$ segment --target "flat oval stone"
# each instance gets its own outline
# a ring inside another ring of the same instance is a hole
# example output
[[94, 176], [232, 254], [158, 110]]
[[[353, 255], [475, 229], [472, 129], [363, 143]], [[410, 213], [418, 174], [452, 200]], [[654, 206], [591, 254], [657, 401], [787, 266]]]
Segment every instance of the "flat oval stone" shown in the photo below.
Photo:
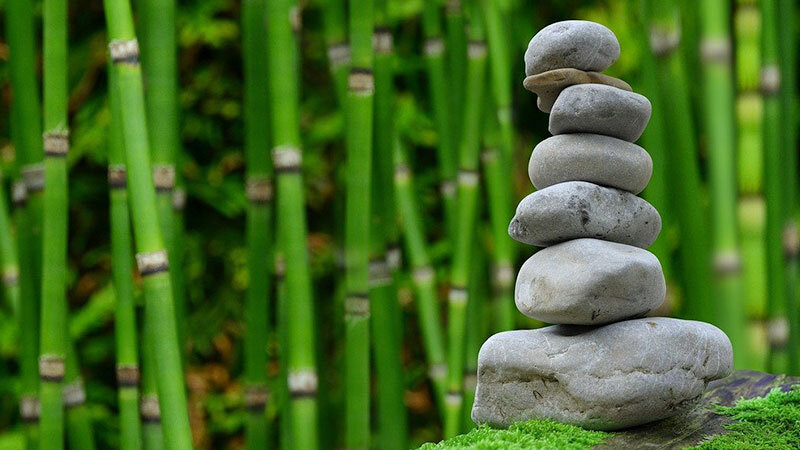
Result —
[[666, 285], [661, 265], [655, 255], [637, 247], [594, 239], [577, 239], [546, 248], [536, 253], [525, 262], [519, 271], [515, 289], [515, 303], [519, 311], [529, 317], [549, 323], [561, 324], [598, 325], [635, 317], [642, 317], [662, 304], [666, 294]]
[[530, 41], [525, 55], [526, 77], [550, 70], [561, 68], [574, 68], [586, 71], [601, 72], [611, 66], [620, 57], [620, 47], [617, 39], [613, 32], [604, 26], [593, 22], [580, 20], [570, 20], [553, 23], [540, 30]]
[[644, 149], [633, 143], [602, 135], [577, 133], [553, 136], [539, 143], [534, 149], [529, 162], [528, 172], [531, 181], [537, 189], [543, 189], [556, 184], [568, 181], [585, 181], [616, 188], [638, 194], [647, 186], [652, 174], [652, 159]]
[[580, 84], [565, 88], [558, 97], [553, 105], [549, 119], [549, 131], [554, 135], [573, 133], [592, 133], [610, 136], [631, 142], [637, 141], [648, 124], [651, 113], [651, 105], [648, 99], [642, 95], [602, 84]]
[[707, 323], [659, 317], [625, 321], [601, 327], [586, 327], [561, 325], [531, 330], [521, 330], [498, 333], [485, 342], [480, 350], [478, 364], [478, 382], [472, 417], [475, 423], [506, 427], [517, 421], [533, 419], [548, 419], [592, 429], [613, 430], [634, 426], [666, 418], [687, 410], [701, 398], [708, 382], [725, 377], [732, 372], [732, 349], [729, 339], [721, 330]]
[[646, 248], [654, 242], [661, 230], [661, 219], [656, 209], [645, 200], [628, 192], [581, 181], [572, 181], [554, 185], [535, 192], [524, 198], [517, 207], [516, 213], [509, 226], [509, 235], [519, 242], [542, 247], [546, 247], [576, 238], [596, 238]]
[[632, 91], [631, 86], [624, 81], [601, 73], [593, 72], [587, 72], [572, 68], [564, 68], [560, 69], [556, 69], [524, 78], [523, 85], [526, 89], [538, 95], [537, 104], [538, 108], [543, 112], [549, 113], [556, 99], [563, 89], [571, 85], [592, 83], [613, 86], [628, 91]]

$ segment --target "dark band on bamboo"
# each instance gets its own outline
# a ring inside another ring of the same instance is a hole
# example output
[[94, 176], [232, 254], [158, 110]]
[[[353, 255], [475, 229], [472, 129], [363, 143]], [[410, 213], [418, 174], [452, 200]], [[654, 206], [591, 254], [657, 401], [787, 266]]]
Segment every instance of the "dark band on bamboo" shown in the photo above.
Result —
[[135, 387], [139, 385], [140, 381], [140, 371], [138, 365], [134, 364], [123, 365], [121, 364], [116, 367], [117, 386], [121, 388], [126, 387]]
[[40, 415], [40, 405], [38, 397], [29, 395], [20, 397], [19, 408], [20, 417], [24, 423], [35, 423], [39, 421]]
[[458, 184], [464, 186], [476, 186], [479, 181], [479, 175], [478, 171], [469, 169], [459, 169], [458, 174]]
[[35, 193], [43, 191], [45, 184], [45, 170], [43, 164], [32, 164], [34, 165], [25, 166], [22, 170], [22, 176], [28, 193]]
[[69, 147], [69, 131], [54, 131], [52, 132], [47, 132], [43, 134], [43, 139], [44, 155], [47, 157], [64, 157], [67, 155]]
[[762, 68], [760, 75], [760, 90], [763, 95], [768, 96], [772, 96], [776, 95], [780, 92], [781, 82], [781, 76], [779, 67], [776, 65], [770, 65]]
[[789, 325], [786, 317], [776, 317], [769, 320], [767, 324], [767, 338], [771, 348], [782, 348], [787, 345], [789, 338]]
[[412, 273], [412, 278], [415, 283], [419, 284], [423, 283], [428, 282], [434, 279], [435, 273], [432, 267], [427, 265], [415, 268]]
[[141, 397], [140, 410], [140, 416], [143, 423], [150, 424], [157, 424], [161, 422], [161, 415], [157, 395], [144, 395]]
[[368, 317], [370, 314], [370, 303], [368, 294], [364, 293], [351, 293], [347, 295], [345, 303], [345, 314], [349, 317]]
[[187, 197], [185, 189], [179, 187], [173, 188], [172, 201], [172, 207], [175, 212], [182, 212], [185, 208]]
[[370, 261], [368, 270], [369, 272], [369, 284], [370, 288], [385, 286], [392, 282], [391, 273], [385, 257], [383, 258], [375, 259]]
[[444, 52], [444, 43], [442, 39], [438, 37], [434, 38], [430, 38], [424, 42], [424, 54], [428, 57], [441, 56]]
[[273, 276], [276, 281], [282, 281], [285, 277], [285, 260], [282, 254], [276, 254], [274, 261], [274, 272]]
[[469, 59], [478, 59], [485, 58], [487, 54], [487, 45], [485, 41], [469, 41], [467, 48], [467, 55]]
[[126, 167], [123, 165], [112, 165], [108, 167], [108, 171], [107, 175], [109, 187], [111, 189], [125, 189], [127, 186], [127, 178]]
[[40, 380], [48, 382], [62, 382], [65, 374], [65, 362], [63, 357], [55, 355], [41, 355], [38, 362]]
[[269, 390], [264, 386], [250, 386], [244, 389], [244, 406], [250, 413], [263, 413], [269, 398]]
[[175, 169], [173, 165], [169, 164], [158, 164], [153, 166], [153, 182], [157, 193], [171, 193], [175, 185]]
[[317, 395], [318, 385], [317, 373], [312, 370], [300, 370], [298, 371], [290, 372], [288, 376], [288, 389], [292, 398], [311, 397]]
[[118, 64], [139, 65], [139, 49], [138, 42], [135, 38], [128, 40], [117, 40], [113, 41], [108, 44], [111, 59], [114, 64]]
[[667, 56], [677, 49], [680, 43], [681, 37], [679, 32], [675, 31], [670, 32], [656, 28], [651, 28], [649, 37], [651, 50], [654, 55], [659, 58]]
[[27, 202], [27, 188], [24, 181], [20, 180], [15, 180], [12, 185], [12, 204], [16, 207], [23, 207]]
[[147, 253], [140, 253], [136, 254], [137, 266], [142, 277], [156, 274], [161, 272], [165, 272], [169, 270], [169, 266], [167, 252], [166, 250]]
[[13, 286], [17, 286], [19, 282], [19, 268], [16, 266], [12, 266], [4, 269], [2, 273], [2, 282], [5, 286], [9, 287]]
[[273, 188], [271, 179], [260, 177], [252, 177], [247, 179], [246, 184], [246, 194], [248, 199], [251, 203], [260, 205], [269, 204], [273, 197]]
[[286, 146], [280, 146], [272, 149], [272, 155], [273, 165], [276, 171], [280, 173], [299, 172], [302, 165], [302, 156], [301, 151], [297, 148]]
[[705, 62], [726, 64], [731, 62], [731, 44], [729, 39], [723, 38], [713, 38], [707, 37], [702, 39], [700, 46], [700, 52], [701, 60]]
[[351, 60], [351, 52], [349, 44], [345, 42], [329, 45], [327, 52], [328, 58], [331, 65], [334, 69], [349, 65]]
[[800, 252], [800, 239], [798, 236], [798, 228], [796, 222], [792, 221], [785, 226], [783, 233], [782, 239], [784, 255], [788, 259], [796, 258]]
[[393, 52], [393, 36], [390, 28], [386, 27], [378, 27], [374, 29], [373, 36], [373, 47], [376, 54], [389, 54]]
[[402, 252], [398, 243], [393, 243], [388, 245], [386, 255], [386, 263], [388, 267], [391, 271], [399, 269], [402, 265]]
[[85, 404], [86, 400], [86, 395], [83, 383], [79, 378], [77, 380], [64, 386], [62, 390], [63, 407], [68, 408], [73, 408]]
[[374, 77], [371, 70], [363, 68], [352, 68], [349, 75], [348, 82], [348, 87], [349, 91], [358, 94], [369, 95], [374, 93]]
[[452, 286], [450, 289], [448, 297], [449, 302], [453, 304], [466, 304], [468, 296], [468, 291], [466, 287]]

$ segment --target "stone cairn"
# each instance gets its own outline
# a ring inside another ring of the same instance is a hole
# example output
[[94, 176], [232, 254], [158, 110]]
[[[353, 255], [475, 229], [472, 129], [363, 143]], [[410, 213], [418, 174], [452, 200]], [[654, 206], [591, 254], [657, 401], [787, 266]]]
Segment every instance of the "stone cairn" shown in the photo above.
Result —
[[661, 229], [661, 218], [653, 206], [636, 195], [644, 189], [652, 175], [652, 160], [646, 151], [634, 143], [645, 129], [651, 114], [650, 102], [623, 81], [600, 73], [616, 61], [621, 51], [615, 35], [604, 26], [588, 21], [564, 21], [547, 26], [534, 36], [525, 55], [526, 75], [524, 86], [538, 95], [538, 108], [549, 114], [549, 130], [553, 136], [536, 145], [530, 160], [529, 176], [537, 191], [522, 200], [509, 227], [509, 235], [521, 242], [543, 248], [524, 263], [516, 280], [515, 305], [526, 316], [556, 325], [533, 330], [520, 330], [498, 333], [487, 340], [480, 349], [476, 398], [472, 412], [474, 422], [506, 427], [520, 420], [549, 419], [593, 429], [610, 430], [638, 425], [678, 414], [700, 399], [709, 381], [727, 376], [732, 371], [732, 347], [724, 332], [706, 323], [646, 315], [664, 303], [666, 288], [660, 261], [645, 249], [654, 242]]

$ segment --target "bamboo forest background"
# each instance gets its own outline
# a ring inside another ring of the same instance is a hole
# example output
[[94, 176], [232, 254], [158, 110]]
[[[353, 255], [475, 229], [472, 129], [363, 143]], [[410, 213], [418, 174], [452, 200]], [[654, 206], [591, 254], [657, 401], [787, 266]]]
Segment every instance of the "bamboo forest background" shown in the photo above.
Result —
[[[654, 159], [654, 176], [644, 195], [661, 213], [665, 227], [652, 250], [662, 260], [668, 284], [668, 300], [658, 314], [706, 320], [725, 329], [734, 344], [737, 368], [800, 374], [797, 99], [798, 4], [791, 0], [526, 1], [522, 0], [300, 0], [246, 0], [180, 0], [173, 18], [160, 2], [137, 0], [132, 5], [140, 42], [153, 163], [162, 168], [175, 161], [176, 195], [165, 196], [156, 175], [156, 204], [165, 234], [183, 358], [191, 435], [197, 448], [282, 448], [341, 447], [407, 448], [467, 429], [479, 345], [495, 330], [541, 326], [521, 316], [512, 305], [515, 270], [530, 255], [505, 234], [515, 203], [531, 191], [526, 168], [532, 147], [547, 136], [547, 116], [536, 109], [536, 96], [523, 90], [523, 54], [532, 35], [551, 22], [575, 17], [600, 22], [616, 32], [623, 54], [608, 71], [651, 99], [654, 115], [641, 143]], [[13, 271], [19, 255], [20, 279], [39, 276], [42, 268], [29, 258], [38, 251], [33, 232], [40, 226], [14, 199], [13, 188], [30, 156], [16, 150], [35, 129], [63, 137], [61, 114], [69, 116], [67, 267], [65, 272], [71, 347], [45, 329], [46, 343], [67, 353], [67, 383], [82, 375], [86, 396], [80, 415], [68, 414], [66, 431], [72, 448], [119, 448], [127, 440], [115, 367], [150, 358], [144, 330], [144, 296], [152, 292], [137, 272], [133, 285], [140, 335], [146, 343], [118, 355], [115, 321], [133, 267], [130, 228], [112, 253], [112, 221], [127, 224], [127, 208], [109, 195], [109, 166], [122, 165], [120, 124], [145, 127], [126, 116], [114, 119], [114, 103], [127, 109], [136, 90], [131, 73], [109, 68], [108, 41], [130, 37], [116, 0], [67, 2], [67, 66], [58, 65], [59, 26], [41, 24], [59, 18], [40, 1], [4, 0], [0, 48], [0, 255], [5, 283], [0, 311], [0, 449], [24, 448], [28, 433], [17, 407], [21, 394], [38, 391], [24, 373], [26, 316]], [[287, 392], [287, 373], [307, 376], [316, 366], [319, 392]], [[32, 103], [46, 112], [38, 124], [12, 123], [12, 107]], [[15, 47], [34, 44], [33, 74], [15, 75]], [[34, 40], [18, 41], [20, 4], [32, 8]], [[150, 75], [160, 61], [176, 61], [173, 81]], [[266, 384], [270, 393], [264, 411], [245, 408]], [[11, 92], [36, 78], [32, 89], [45, 103]], [[59, 163], [48, 158], [47, 179], [58, 183]], [[302, 172], [292, 171], [293, 148], [302, 148]], [[172, 202], [186, 192], [184, 210], [172, 214]], [[145, 370], [142, 391], [153, 394], [154, 383]], [[154, 436], [147, 421], [142, 431], [148, 449]], [[61, 97], [57, 79], [64, 75], [69, 98]], [[147, 150], [147, 142], [132, 143], [125, 134], [125, 146]], [[269, 149], [284, 151], [273, 169]], [[129, 169], [128, 186], [141, 176]], [[374, 72], [374, 92], [364, 76]], [[134, 213], [133, 226], [148, 226]], [[115, 81], [123, 98], [114, 99]], [[346, 151], [372, 146], [373, 152]], [[43, 58], [43, 38], [51, 50]]]

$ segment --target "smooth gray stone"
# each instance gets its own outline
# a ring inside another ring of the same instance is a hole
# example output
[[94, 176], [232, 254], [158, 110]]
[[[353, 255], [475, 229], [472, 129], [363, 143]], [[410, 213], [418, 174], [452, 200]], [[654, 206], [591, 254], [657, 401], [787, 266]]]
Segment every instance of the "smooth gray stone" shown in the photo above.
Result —
[[651, 105], [648, 99], [642, 95], [602, 84], [580, 84], [568, 87], [563, 90], [553, 105], [549, 119], [549, 131], [554, 135], [573, 133], [592, 133], [610, 136], [631, 142], [637, 141], [648, 124], [651, 114]]
[[563, 134], [546, 139], [538, 144], [534, 149], [529, 162], [528, 172], [531, 181], [537, 189], [543, 189], [556, 184], [568, 181], [586, 181], [601, 185], [617, 188], [637, 194], [644, 190], [652, 175], [652, 160], [649, 154], [639, 146], [623, 140], [596, 134]]
[[656, 256], [646, 250], [627, 245], [594, 239], [577, 239], [546, 248], [536, 253], [523, 264], [518, 274], [515, 289], [515, 303], [518, 310], [526, 316], [549, 323], [559, 324], [598, 325], [636, 317], [642, 317], [662, 304], [666, 295], [666, 285], [661, 265]]
[[568, 20], [551, 24], [540, 30], [530, 41], [525, 55], [526, 77], [551, 70], [562, 68], [574, 68], [586, 71], [601, 72], [611, 66], [620, 57], [620, 47], [617, 39], [613, 32], [604, 26], [594, 22], [579, 20]]
[[593, 83], [610, 85], [628, 91], [632, 91], [630, 85], [624, 81], [601, 73], [593, 72], [586, 72], [572, 68], [564, 68], [562, 69], [557, 69], [526, 77], [523, 83], [524, 87], [538, 95], [537, 105], [541, 111], [548, 113], [550, 112], [555, 101], [563, 89], [571, 85]]
[[642, 424], [669, 417], [690, 409], [701, 397], [708, 382], [728, 376], [732, 370], [732, 349], [729, 339], [721, 330], [707, 323], [667, 318], [644, 318], [616, 323], [604, 327], [554, 326], [539, 329], [502, 332], [493, 336], [483, 344], [479, 355], [478, 382], [472, 417], [475, 422], [506, 427], [517, 421], [533, 419], [550, 419], [591, 429], [614, 430]]
[[595, 238], [646, 248], [654, 242], [660, 232], [662, 223], [657, 210], [645, 200], [626, 191], [605, 187], [582, 181], [571, 181], [554, 185], [535, 192], [524, 198], [517, 207], [516, 213], [509, 226], [509, 235], [519, 242], [542, 247], [546, 247], [573, 239], [584, 238]]

